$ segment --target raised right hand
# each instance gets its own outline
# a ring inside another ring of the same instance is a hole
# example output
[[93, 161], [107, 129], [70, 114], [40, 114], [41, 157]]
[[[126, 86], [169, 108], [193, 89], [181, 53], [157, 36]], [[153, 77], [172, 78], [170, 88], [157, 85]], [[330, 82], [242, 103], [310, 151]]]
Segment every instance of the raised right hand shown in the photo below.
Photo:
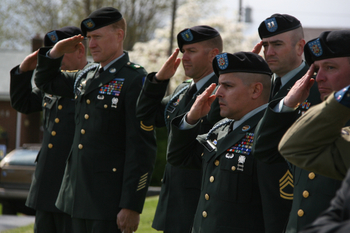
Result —
[[192, 106], [188, 114], [187, 115], [186, 120], [189, 124], [193, 125], [194, 124], [201, 118], [205, 116], [209, 113], [211, 106], [216, 97], [216, 96], [212, 94], [217, 84], [213, 83], [204, 91], [201, 95], [197, 96], [196, 100]]
[[51, 50], [49, 56], [54, 59], [61, 57], [66, 53], [71, 53], [77, 50], [78, 48], [78, 44], [82, 42], [84, 39], [84, 37], [80, 35], [78, 35], [62, 40], [58, 41]]
[[36, 51], [28, 55], [22, 62], [19, 67], [19, 72], [22, 73], [34, 70], [36, 67], [37, 63], [37, 59], [38, 51], [40, 50], [36, 50]]
[[175, 73], [181, 61], [181, 59], [177, 57], [179, 53], [179, 49], [177, 48], [174, 52], [163, 65], [156, 75], [157, 80], [162, 81], [170, 79]]

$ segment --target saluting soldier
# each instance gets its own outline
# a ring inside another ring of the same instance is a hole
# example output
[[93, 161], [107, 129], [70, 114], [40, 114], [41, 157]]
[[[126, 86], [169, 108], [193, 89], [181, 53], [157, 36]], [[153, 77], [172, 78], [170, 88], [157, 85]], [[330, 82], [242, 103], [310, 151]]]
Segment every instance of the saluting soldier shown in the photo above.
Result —
[[[184, 29], [177, 34], [178, 49], [170, 56], [168, 60], [157, 73], [150, 73], [145, 80], [143, 88], [138, 100], [137, 109], [137, 117], [141, 120], [155, 120], [156, 127], [162, 127], [166, 126], [168, 130], [168, 139], [173, 137], [169, 127], [170, 122], [177, 116], [189, 111], [197, 96], [203, 92], [210, 84], [217, 83], [218, 77], [213, 73], [212, 61], [217, 54], [222, 52], [223, 44], [221, 36], [217, 30], [207, 25], [201, 25]], [[167, 162], [162, 181], [161, 191], [152, 227], [167, 233], [180, 233], [187, 232], [191, 229], [193, 218], [196, 208], [200, 192], [201, 180], [201, 173], [200, 169], [194, 169], [190, 170], [172, 166]], [[169, 83], [169, 79], [173, 76], [181, 61], [186, 75], [190, 78], [179, 85], [171, 95], [164, 97], [166, 91]], [[203, 121], [201, 133], [207, 132], [220, 117], [218, 104], [216, 104], [209, 119], [203, 116]], [[182, 59], [177, 58], [179, 51], [183, 53]]]
[[[288, 105], [285, 97], [296, 82], [301, 79], [307, 71], [309, 67], [302, 58], [305, 43], [302, 26], [299, 20], [292, 16], [284, 14], [275, 14], [262, 22], [259, 27], [259, 34], [262, 40], [261, 44], [264, 48], [264, 53], [265, 59], [274, 73], [273, 83], [271, 93], [271, 101], [267, 108], [264, 116], [258, 125], [255, 133], [256, 139], [253, 145], [253, 154], [260, 160], [273, 165], [286, 163], [286, 160], [282, 157], [278, 151], [278, 144], [283, 135], [290, 126], [304, 113], [313, 105], [320, 103], [321, 99], [316, 82], [311, 88], [310, 93], [296, 109]], [[281, 194], [293, 199], [292, 205], [285, 232], [289, 233], [296, 233], [304, 226], [311, 222], [324, 210], [328, 207], [330, 201], [340, 186], [340, 182], [308, 171], [288, 163], [291, 173], [286, 172], [289, 178], [280, 183], [281, 187]], [[286, 187], [294, 186], [293, 192], [289, 191]]]
[[[71, 216], [59, 210], [55, 205], [56, 200], [61, 184], [64, 172], [65, 164], [67, 158], [72, 144], [74, 132], [74, 118], [75, 104], [73, 99], [40, 92], [38, 88], [32, 86], [32, 79], [33, 71], [36, 67], [38, 50], [25, 58], [22, 63], [11, 70], [10, 94], [12, 107], [21, 113], [28, 114], [35, 112], [43, 111], [43, 138], [42, 147], [36, 159], [36, 168], [26, 203], [27, 206], [36, 210], [36, 214], [34, 228], [34, 232], [38, 233], [42, 232], [63, 233], [67, 233], [72, 232], [71, 220]], [[84, 45], [80, 44], [74, 53], [67, 54], [62, 58], [61, 70], [82, 70], [87, 64], [85, 49]], [[51, 47], [59, 41], [82, 33], [78, 27], [68, 26], [60, 29], [51, 31], [46, 34], [44, 38], [44, 46]]]
[[[214, 71], [219, 77], [219, 86], [215, 95], [210, 95], [215, 87], [214, 83], [201, 95], [197, 98], [190, 111], [174, 119], [171, 124], [171, 129], [174, 135], [170, 140], [168, 152], [168, 161], [175, 166], [194, 167], [203, 166], [202, 184], [200, 197], [195, 215], [192, 233], [233, 232], [274, 232], [274, 226], [267, 223], [284, 219], [277, 211], [271, 215], [265, 214], [265, 210], [272, 207], [263, 200], [269, 198], [260, 187], [264, 185], [269, 186], [275, 181], [258, 170], [258, 162], [251, 153], [251, 145], [255, 139], [254, 130], [257, 124], [263, 115], [269, 99], [270, 91], [270, 81], [272, 73], [264, 59], [255, 53], [245, 52], [239, 52], [233, 54], [225, 53], [217, 55], [213, 62]], [[197, 136], [200, 131], [201, 123], [200, 118], [204, 116], [209, 112], [211, 103], [217, 98], [220, 105], [220, 115], [225, 118], [217, 123], [208, 133]], [[261, 163], [261, 166], [268, 165]]]
[[[75, 132], [71, 152], [68, 158], [65, 172], [56, 205], [61, 210], [72, 216], [73, 231], [81, 233], [88, 232], [119, 232], [130, 233], [137, 230], [155, 160], [156, 148], [153, 125], [149, 125], [147, 121], [141, 122], [135, 118], [136, 101], [142, 86], [142, 80], [147, 75], [145, 70], [140, 66], [130, 62], [127, 52], [123, 52], [123, 42], [126, 31], [126, 24], [125, 20], [117, 9], [110, 7], [105, 7], [95, 11], [80, 23], [83, 35], [75, 36], [59, 42], [50, 50], [44, 48], [39, 50], [38, 63], [35, 79], [36, 85], [46, 92], [75, 99]], [[59, 70], [63, 54], [74, 52], [85, 36], [88, 38], [88, 44], [93, 58], [96, 63], [89, 64], [83, 70], [76, 72], [63, 72]]]
[[[311, 69], [318, 72], [314, 80], [310, 75], [305, 77], [302, 84], [294, 87], [286, 98], [293, 99], [295, 103], [303, 100], [309, 91], [309, 83], [317, 81], [322, 91], [322, 96], [324, 100], [321, 104], [314, 106], [291, 126], [283, 137], [279, 145], [281, 154], [292, 163], [305, 169], [330, 177], [338, 179], [344, 179], [350, 166], [348, 141], [349, 139], [349, 127], [342, 129], [342, 127], [350, 125], [348, 114], [349, 100], [350, 95], [347, 87], [350, 83], [349, 75], [350, 71], [350, 30], [324, 31], [319, 37], [309, 41], [305, 47], [305, 57], [309, 64], [313, 64]], [[339, 91], [333, 95], [332, 91]]]

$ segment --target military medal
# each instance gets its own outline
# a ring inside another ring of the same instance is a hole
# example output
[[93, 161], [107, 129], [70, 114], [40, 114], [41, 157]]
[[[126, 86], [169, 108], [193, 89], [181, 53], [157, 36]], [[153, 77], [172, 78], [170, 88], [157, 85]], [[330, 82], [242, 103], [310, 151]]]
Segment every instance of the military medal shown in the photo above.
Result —
[[244, 164], [246, 160], [246, 157], [244, 155], [240, 155], [238, 159], [237, 171], [238, 170], [243, 171], [244, 169]]
[[234, 155], [233, 153], [227, 153], [225, 156], [226, 158], [231, 159], [235, 156]]
[[102, 95], [97, 95], [97, 99], [99, 100], [103, 100], [104, 98], [104, 96]]
[[118, 98], [114, 97], [112, 99], [112, 103], [111, 107], [113, 108], [117, 108]]

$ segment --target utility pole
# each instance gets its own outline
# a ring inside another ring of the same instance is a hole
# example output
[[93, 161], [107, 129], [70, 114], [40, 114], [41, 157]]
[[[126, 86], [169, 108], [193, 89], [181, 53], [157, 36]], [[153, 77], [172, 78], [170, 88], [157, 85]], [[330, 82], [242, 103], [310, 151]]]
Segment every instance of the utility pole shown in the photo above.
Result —
[[243, 14], [242, 7], [242, 0], [239, 0], [239, 15], [238, 22], [241, 22], [242, 20], [242, 12]]

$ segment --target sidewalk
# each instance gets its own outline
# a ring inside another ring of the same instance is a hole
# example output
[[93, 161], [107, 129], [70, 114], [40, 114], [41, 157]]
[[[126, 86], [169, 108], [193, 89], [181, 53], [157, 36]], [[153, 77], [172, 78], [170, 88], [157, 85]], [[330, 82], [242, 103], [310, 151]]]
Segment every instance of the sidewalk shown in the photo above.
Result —
[[33, 216], [25, 216], [7, 215], [0, 215], [0, 232], [3, 232], [1, 231], [6, 230], [20, 227], [30, 225], [28, 224], [33, 224], [34, 222], [35, 217]]

